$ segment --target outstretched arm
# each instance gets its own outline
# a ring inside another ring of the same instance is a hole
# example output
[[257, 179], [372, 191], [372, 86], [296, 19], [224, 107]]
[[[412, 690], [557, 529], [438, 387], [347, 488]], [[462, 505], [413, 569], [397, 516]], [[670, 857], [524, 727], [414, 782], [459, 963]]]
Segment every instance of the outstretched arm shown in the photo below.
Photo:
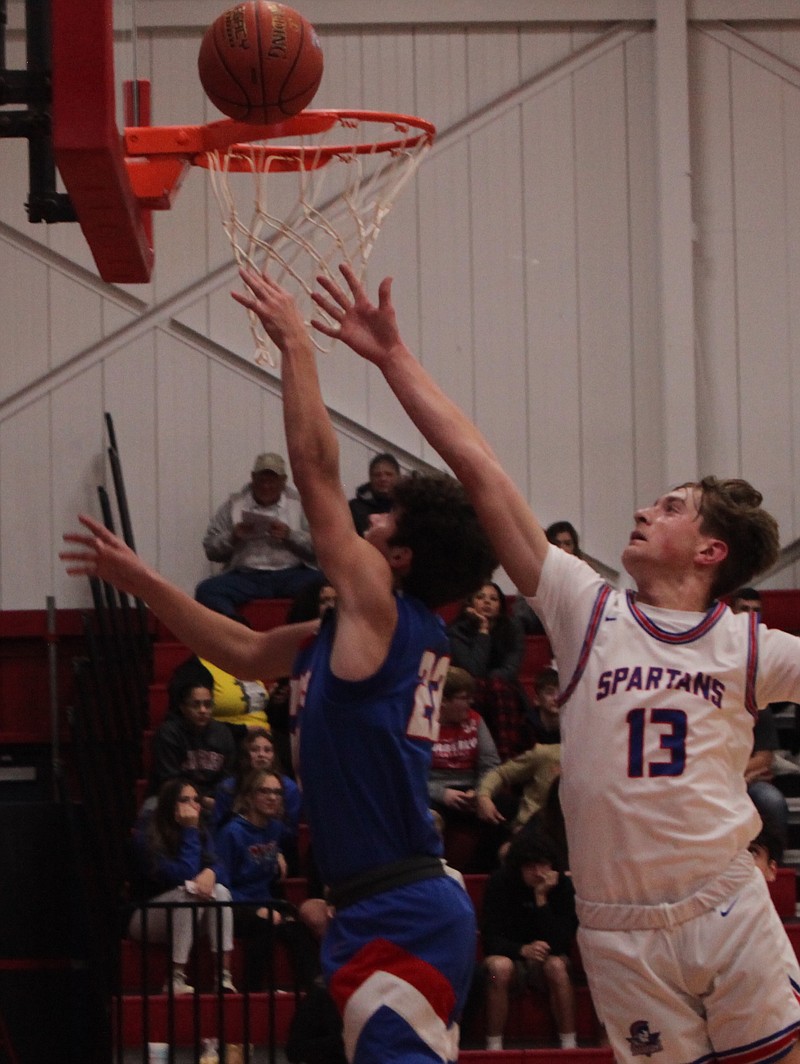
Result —
[[337, 626], [331, 664], [334, 673], [344, 679], [357, 680], [373, 674], [384, 661], [398, 616], [392, 590], [392, 572], [386, 557], [357, 534], [340, 478], [338, 441], [322, 397], [313, 346], [293, 298], [267, 275], [244, 269], [240, 275], [250, 291], [246, 294], [232, 293], [236, 300], [256, 314], [282, 355], [282, 391], [287, 448], [294, 481], [298, 489], [310, 529], [320, 567], [337, 591]]
[[82, 515], [78, 518], [88, 531], [65, 534], [63, 539], [73, 547], [60, 553], [69, 574], [96, 576], [124, 592], [142, 599], [174, 634], [197, 654], [242, 680], [272, 678], [289, 674], [299, 646], [316, 630], [317, 622], [279, 627], [268, 632], [255, 632], [236, 622], [203, 606], [147, 565], [119, 538], [90, 516]]
[[413, 422], [451, 468], [466, 490], [503, 566], [522, 594], [530, 596], [535, 593], [548, 545], [543, 529], [482, 435], [461, 410], [444, 393], [405, 346], [400, 337], [391, 298], [391, 278], [386, 278], [380, 283], [377, 307], [370, 303], [362, 286], [349, 266], [340, 266], [350, 294], [324, 276], [317, 279], [328, 295], [316, 293], [313, 299], [337, 324], [314, 320], [313, 326], [326, 335], [340, 339], [358, 354], [378, 367]]

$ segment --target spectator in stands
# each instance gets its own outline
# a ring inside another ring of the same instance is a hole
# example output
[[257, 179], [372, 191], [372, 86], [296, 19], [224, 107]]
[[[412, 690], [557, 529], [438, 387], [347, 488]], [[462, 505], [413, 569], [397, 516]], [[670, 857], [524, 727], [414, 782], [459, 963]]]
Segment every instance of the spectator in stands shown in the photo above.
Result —
[[501, 759], [512, 758], [530, 745], [529, 732], [525, 718], [527, 703], [518, 680], [519, 669], [524, 653], [524, 636], [520, 623], [508, 615], [504, 593], [496, 583], [486, 582], [469, 600], [447, 631], [450, 638], [452, 664], [464, 669], [477, 679], [475, 707], [487, 723]]
[[224, 563], [225, 571], [200, 582], [195, 591], [196, 600], [214, 610], [240, 621], [239, 606], [254, 599], [293, 597], [307, 584], [317, 579], [314, 550], [294, 492], [290, 495], [287, 489], [287, 473], [284, 459], [276, 453], [264, 453], [255, 459], [249, 484], [233, 495], [217, 510], [208, 527], [202, 544], [209, 561]]
[[[753, 749], [745, 771], [748, 793], [764, 821], [771, 821], [786, 839], [788, 833], [789, 815], [788, 804], [784, 795], [773, 783], [776, 752], [780, 745], [772, 709], [768, 706], [760, 709], [753, 730]], [[745, 586], [735, 592], [731, 600], [731, 609], [736, 613], [761, 613], [761, 598], [757, 590]]]
[[564, 816], [560, 800], [560, 771], [551, 784], [542, 807], [527, 820], [520, 828], [516, 838], [545, 838], [555, 856], [555, 866], [560, 873], [569, 873], [570, 864]]
[[[225, 884], [225, 869], [214, 853], [210, 838], [201, 823], [200, 795], [194, 785], [186, 778], [172, 778], [162, 785], [154, 811], [144, 812], [134, 833], [134, 850], [137, 868], [139, 901], [154, 904], [136, 909], [130, 921], [129, 934], [133, 939], [151, 942], [168, 942], [170, 924], [166, 910], [154, 903], [163, 902], [197, 903], [198, 923], [206, 927], [213, 953], [220, 947], [217, 910], [203, 905], [207, 901], [230, 902], [231, 895]], [[193, 993], [194, 988], [186, 983], [186, 967], [193, 940], [193, 911], [187, 908], [175, 908], [171, 913], [172, 938], [170, 983], [175, 994]], [[230, 958], [233, 945], [231, 908], [222, 908], [221, 915], [223, 965], [220, 986], [223, 991], [235, 992], [230, 973]]]
[[233, 818], [221, 828], [216, 837], [220, 859], [226, 868], [231, 895], [234, 901], [248, 904], [234, 908], [234, 929], [237, 936], [245, 940], [245, 986], [250, 991], [262, 990], [270, 951], [275, 940], [286, 941], [292, 956], [296, 979], [301, 989], [308, 989], [319, 971], [315, 944], [304, 925], [296, 922], [285, 904], [269, 905], [282, 899], [287, 866], [283, 850], [288, 834], [283, 817], [283, 782], [277, 774], [267, 769], [254, 769], [249, 773], [236, 797]]
[[298, 785], [283, 772], [270, 733], [264, 728], [251, 729], [240, 745], [238, 761], [235, 773], [225, 778], [216, 788], [213, 815], [214, 831], [219, 830], [232, 816], [236, 795], [240, 792], [244, 782], [254, 769], [276, 772], [281, 781], [283, 792], [283, 818], [290, 842], [296, 842], [302, 799]]
[[[478, 820], [475, 800], [476, 790], [483, 776], [500, 762], [494, 742], [484, 721], [471, 706], [476, 684], [474, 678], [463, 669], [450, 666], [445, 680], [441, 705], [439, 737], [433, 746], [433, 755], [428, 781], [428, 788], [431, 805], [444, 819], [445, 852], [448, 862], [461, 871], [484, 872], [496, 866], [495, 855], [499, 841], [493, 822]], [[448, 848], [449, 829], [454, 827], [470, 836], [474, 844], [472, 856], [465, 855], [463, 860]]]
[[369, 526], [371, 514], [382, 514], [390, 512], [392, 505], [394, 488], [401, 475], [400, 466], [395, 456], [390, 453], [379, 453], [372, 458], [368, 466], [369, 480], [358, 487], [354, 498], [349, 500], [349, 505], [357, 531], [362, 536]]
[[784, 848], [781, 833], [772, 824], [766, 823], [757, 837], [750, 843], [749, 850], [753, 857], [756, 865], [762, 872], [766, 881], [770, 883], [776, 881], [778, 868], [782, 864]]
[[511, 845], [504, 866], [493, 874], [487, 884], [482, 907], [482, 929], [486, 983], [487, 1050], [502, 1050], [511, 990], [532, 987], [547, 993], [558, 1031], [561, 1048], [574, 1048], [576, 1044], [576, 999], [571, 977], [570, 956], [574, 947], [577, 924], [574, 895], [571, 879], [557, 871], [554, 852], [545, 839], [519, 837]]
[[150, 783], [150, 796], [157, 794], [165, 781], [180, 776], [190, 781], [198, 789], [203, 809], [209, 813], [213, 808], [215, 791], [220, 782], [233, 771], [235, 760], [235, 743], [229, 727], [213, 719], [213, 678], [198, 659], [190, 659], [175, 670], [169, 685], [169, 709], [167, 717], [153, 737], [153, 764]]
[[[559, 547], [566, 552], [580, 558], [582, 554], [580, 550], [578, 533], [571, 523], [561, 519], [549, 525], [545, 530], [546, 537], [549, 542]], [[513, 615], [521, 624], [526, 635], [541, 635], [545, 634], [543, 625], [533, 609], [522, 595], [517, 594], [513, 608]]]
[[261, 680], [240, 680], [226, 672], [208, 660], [198, 659], [211, 675], [213, 683], [214, 719], [227, 724], [233, 730], [234, 738], [240, 741], [245, 738], [248, 729], [269, 727], [268, 706], [269, 696], [266, 686]]
[[476, 809], [478, 817], [489, 822], [502, 823], [507, 818], [497, 806], [498, 794], [502, 794], [504, 789], [522, 789], [515, 816], [509, 827], [513, 835], [545, 805], [553, 782], [560, 774], [560, 743], [550, 744], [538, 744], [514, 758], [487, 772], [480, 782], [476, 797]]
[[559, 686], [558, 674], [555, 669], [548, 668], [540, 671], [534, 681], [535, 702], [530, 708], [528, 720], [535, 741], [540, 744], [560, 744], [560, 708], [558, 704]]

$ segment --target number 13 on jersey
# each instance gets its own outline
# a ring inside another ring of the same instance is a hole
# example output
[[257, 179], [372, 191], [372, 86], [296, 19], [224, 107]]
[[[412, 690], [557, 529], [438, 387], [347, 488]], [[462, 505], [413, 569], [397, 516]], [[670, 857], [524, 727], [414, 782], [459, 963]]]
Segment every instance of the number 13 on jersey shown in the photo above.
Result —
[[446, 656], [438, 657], [431, 651], [427, 651], [423, 654], [420, 664], [414, 703], [407, 727], [407, 735], [412, 738], [419, 738], [434, 742], [439, 738], [439, 716], [444, 684], [450, 659]]

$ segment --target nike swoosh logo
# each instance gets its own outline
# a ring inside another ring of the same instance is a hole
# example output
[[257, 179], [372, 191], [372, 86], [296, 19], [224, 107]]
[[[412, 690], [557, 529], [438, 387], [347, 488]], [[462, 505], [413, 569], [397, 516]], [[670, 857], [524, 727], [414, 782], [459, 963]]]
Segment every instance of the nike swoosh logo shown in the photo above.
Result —
[[737, 898], [733, 900], [727, 908], [723, 910], [719, 910], [721, 916], [726, 917], [730, 912], [738, 900], [738, 896]]

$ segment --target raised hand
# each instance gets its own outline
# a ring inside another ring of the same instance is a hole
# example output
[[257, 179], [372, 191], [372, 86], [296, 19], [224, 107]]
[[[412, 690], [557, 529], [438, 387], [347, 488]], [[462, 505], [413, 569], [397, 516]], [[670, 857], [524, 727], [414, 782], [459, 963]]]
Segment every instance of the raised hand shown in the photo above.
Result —
[[126, 593], [138, 595], [143, 581], [151, 571], [125, 543], [99, 522], [87, 515], [79, 515], [79, 521], [90, 533], [66, 533], [63, 537], [65, 542], [77, 545], [81, 549], [61, 551], [58, 557], [66, 563], [66, 570], [69, 575], [83, 575], [100, 578]]
[[312, 319], [311, 326], [329, 337], [342, 340], [358, 354], [377, 365], [381, 365], [394, 346], [400, 342], [395, 313], [391, 300], [392, 278], [385, 278], [379, 286], [377, 307], [370, 302], [362, 285], [349, 265], [343, 263], [339, 268], [350, 291], [350, 295], [324, 275], [316, 279], [329, 295], [314, 292], [312, 299], [337, 324], [333, 325], [322, 320]]
[[246, 293], [232, 292], [232, 297], [239, 303], [256, 314], [269, 337], [281, 351], [285, 352], [287, 339], [299, 335], [306, 336], [306, 328], [293, 297], [265, 272], [260, 274], [254, 270], [242, 268], [238, 273], [250, 291]]

